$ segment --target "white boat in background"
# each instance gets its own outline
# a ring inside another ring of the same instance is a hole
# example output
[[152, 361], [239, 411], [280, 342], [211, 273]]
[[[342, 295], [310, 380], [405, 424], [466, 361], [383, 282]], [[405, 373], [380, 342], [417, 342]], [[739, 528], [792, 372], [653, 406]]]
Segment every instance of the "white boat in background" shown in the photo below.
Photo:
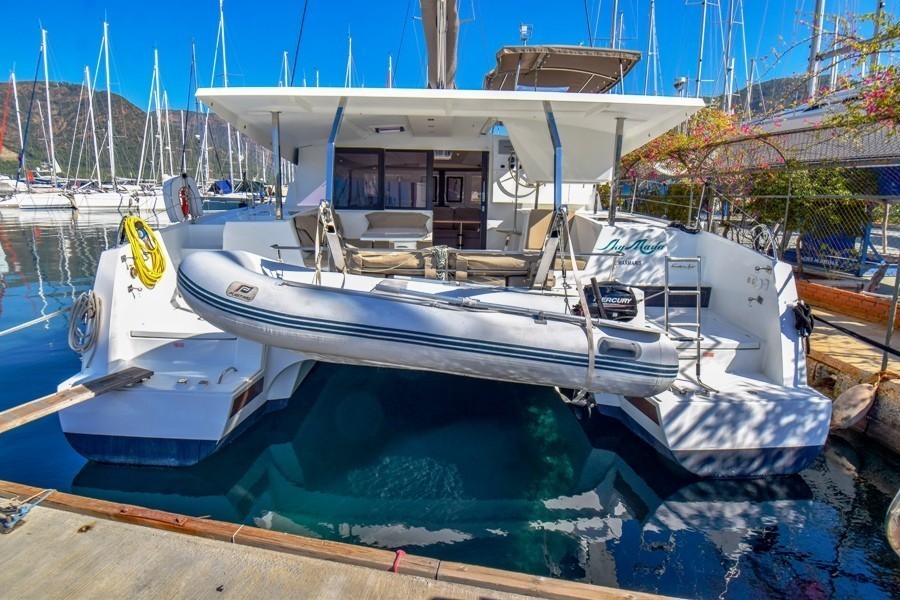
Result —
[[[201, 460], [294, 394], [316, 360], [422, 369], [570, 388], [577, 402], [616, 415], [671, 459], [693, 473], [721, 478], [794, 473], [814, 460], [826, 439], [832, 403], [805, 384], [805, 353], [792, 317], [797, 298], [791, 267], [729, 240], [648, 217], [595, 210], [594, 184], [617, 162], [616, 147], [627, 153], [678, 124], [703, 105], [695, 99], [571, 93], [437, 90], [290, 88], [200, 89], [197, 97], [260, 144], [274, 137], [279, 152], [296, 160], [296, 177], [286, 202], [203, 215], [190, 177], [169, 184], [165, 203], [180, 222], [154, 234], [166, 266], [153, 286], [135, 277], [133, 251], [127, 244], [102, 253], [93, 290], [101, 310], [90, 322], [94, 342], [83, 350], [81, 371], [61, 385], [60, 389], [133, 365], [155, 371], [150, 380], [60, 412], [61, 427], [75, 449], [95, 462], [185, 466]], [[531, 186], [511, 193], [510, 172], [526, 170]]]
[[0, 175], [0, 207], [6, 206], [1, 197], [10, 196], [19, 192], [23, 192], [27, 190], [27, 186], [24, 182], [16, 180], [4, 175]]

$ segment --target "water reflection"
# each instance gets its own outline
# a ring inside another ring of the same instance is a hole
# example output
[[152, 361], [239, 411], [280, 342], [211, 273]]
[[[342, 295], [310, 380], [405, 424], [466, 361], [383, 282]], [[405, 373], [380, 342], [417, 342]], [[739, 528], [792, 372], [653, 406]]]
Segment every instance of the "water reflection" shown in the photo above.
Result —
[[[805, 475], [754, 481], [696, 480], [673, 467], [614, 420], [602, 419], [592, 422], [588, 437], [572, 414], [551, 394], [536, 388], [398, 371], [319, 365], [286, 409], [268, 415], [242, 439], [194, 468], [171, 470], [86, 465], [72, 482], [77, 493], [317, 537], [393, 549], [400, 548], [423, 555], [633, 589], [699, 597], [777, 595], [790, 588], [810, 598], [863, 589], [852, 579], [842, 591], [833, 576], [844, 569], [846, 541], [839, 539], [847, 515], [830, 503], [845, 506], [849, 499], [838, 495], [855, 488], [842, 445], [833, 445]], [[888, 552], [882, 556], [886, 579], [867, 591], [890, 595], [898, 568]], [[872, 539], [858, 548], [866, 554], [881, 555], [884, 545]]]

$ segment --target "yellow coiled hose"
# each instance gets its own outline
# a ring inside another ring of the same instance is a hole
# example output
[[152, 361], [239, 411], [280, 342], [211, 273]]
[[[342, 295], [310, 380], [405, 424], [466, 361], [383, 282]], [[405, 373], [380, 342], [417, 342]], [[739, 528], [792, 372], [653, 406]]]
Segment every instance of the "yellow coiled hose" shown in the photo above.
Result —
[[166, 267], [166, 260], [162, 249], [158, 243], [154, 232], [144, 220], [136, 216], [126, 216], [123, 221], [123, 228], [125, 236], [129, 243], [132, 251], [134, 272], [144, 285], [152, 289], [162, 277]]

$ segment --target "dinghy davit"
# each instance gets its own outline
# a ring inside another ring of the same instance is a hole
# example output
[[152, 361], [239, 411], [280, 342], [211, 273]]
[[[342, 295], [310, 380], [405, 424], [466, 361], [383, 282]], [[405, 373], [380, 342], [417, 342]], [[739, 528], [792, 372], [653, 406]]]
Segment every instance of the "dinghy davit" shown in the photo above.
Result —
[[[401, 280], [386, 286], [384, 279], [331, 273], [319, 286], [314, 284], [315, 270], [307, 269], [291, 271], [291, 280], [274, 276], [283, 265], [243, 251], [210, 251], [191, 254], [182, 261], [178, 274], [178, 289], [194, 312], [224, 331], [268, 345], [295, 350], [322, 361], [432, 371], [522, 383], [646, 397], [665, 391], [678, 374], [678, 358], [673, 344], [663, 333], [641, 327], [609, 322], [594, 322], [589, 333], [584, 318], [523, 307], [523, 293], [511, 291], [490, 294], [491, 304], [477, 301], [478, 287], [453, 287], [454, 297], [433, 293], [403, 293]], [[476, 290], [461, 299], [459, 290]], [[435, 284], [435, 290], [448, 289], [446, 284]], [[501, 302], [508, 295], [510, 304]]]

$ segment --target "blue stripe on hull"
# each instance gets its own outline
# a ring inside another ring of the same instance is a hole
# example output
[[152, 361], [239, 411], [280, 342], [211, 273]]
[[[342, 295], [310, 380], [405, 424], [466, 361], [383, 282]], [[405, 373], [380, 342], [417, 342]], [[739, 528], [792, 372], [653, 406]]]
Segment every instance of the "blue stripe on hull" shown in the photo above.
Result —
[[[446, 349], [473, 352], [491, 356], [497, 356], [586, 368], [589, 364], [586, 355], [573, 352], [545, 350], [513, 344], [509, 344], [383, 327], [348, 324], [343, 322], [303, 317], [296, 315], [286, 315], [263, 309], [237, 304], [212, 293], [193, 282], [179, 269], [178, 283], [184, 290], [204, 303], [236, 316], [287, 328], [340, 335], [344, 335]], [[676, 377], [678, 370], [677, 365], [668, 366], [595, 356], [597, 369], [634, 375], [660, 377]]]

